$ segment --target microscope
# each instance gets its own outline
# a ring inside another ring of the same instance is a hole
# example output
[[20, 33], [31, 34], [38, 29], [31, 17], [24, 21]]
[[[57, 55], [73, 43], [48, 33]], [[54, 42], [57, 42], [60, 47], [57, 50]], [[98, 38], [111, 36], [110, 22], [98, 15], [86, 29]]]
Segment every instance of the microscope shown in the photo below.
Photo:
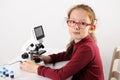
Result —
[[25, 50], [27, 50], [21, 55], [22, 59], [26, 59], [30, 58], [30, 60], [34, 60], [37, 64], [38, 63], [42, 60], [38, 57], [47, 51], [42, 49], [44, 48], [44, 45], [42, 43], [43, 41], [41, 40], [45, 37], [42, 25], [38, 26], [33, 28], [33, 33], [34, 37], [37, 42], [38, 43], [31, 43], [28, 45], [27, 46]]

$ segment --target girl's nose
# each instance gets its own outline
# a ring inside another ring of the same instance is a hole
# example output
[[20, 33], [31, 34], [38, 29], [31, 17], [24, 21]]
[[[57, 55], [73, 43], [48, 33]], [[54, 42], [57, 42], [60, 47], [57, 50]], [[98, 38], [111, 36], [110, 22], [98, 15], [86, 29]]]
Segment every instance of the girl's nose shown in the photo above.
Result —
[[80, 30], [80, 27], [76, 24], [74, 27], [75, 30]]

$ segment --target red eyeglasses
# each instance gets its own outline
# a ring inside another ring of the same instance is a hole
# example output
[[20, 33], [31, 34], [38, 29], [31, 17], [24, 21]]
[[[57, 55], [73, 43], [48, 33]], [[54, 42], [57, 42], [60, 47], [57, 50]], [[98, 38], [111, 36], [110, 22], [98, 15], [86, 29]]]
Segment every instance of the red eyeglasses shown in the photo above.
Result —
[[69, 26], [73, 27], [77, 25], [79, 28], [85, 28], [90, 25], [91, 25], [93, 24], [89, 24], [85, 22], [77, 22], [73, 20], [68, 19], [67, 22], [68, 26]]

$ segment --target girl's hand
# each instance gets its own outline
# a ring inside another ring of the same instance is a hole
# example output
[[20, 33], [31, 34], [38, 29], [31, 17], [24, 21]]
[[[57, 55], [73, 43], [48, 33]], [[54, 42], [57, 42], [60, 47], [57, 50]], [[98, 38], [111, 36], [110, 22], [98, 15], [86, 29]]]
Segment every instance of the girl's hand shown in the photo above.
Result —
[[37, 64], [33, 61], [28, 60], [30, 61], [25, 61], [21, 63], [20, 64], [20, 68], [25, 71], [35, 73], [37, 73], [37, 70], [40, 65]]
[[39, 58], [46, 64], [50, 62], [51, 62], [51, 57], [47, 55], [37, 55], [33, 54], [32, 59]]

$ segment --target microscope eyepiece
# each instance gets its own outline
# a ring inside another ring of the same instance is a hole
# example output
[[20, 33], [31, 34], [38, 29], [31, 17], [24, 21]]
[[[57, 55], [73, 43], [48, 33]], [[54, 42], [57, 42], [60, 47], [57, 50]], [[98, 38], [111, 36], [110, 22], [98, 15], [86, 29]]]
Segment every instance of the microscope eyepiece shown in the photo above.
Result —
[[28, 53], [25, 52], [25, 53], [20, 56], [24, 59], [25, 59], [29, 57]]

